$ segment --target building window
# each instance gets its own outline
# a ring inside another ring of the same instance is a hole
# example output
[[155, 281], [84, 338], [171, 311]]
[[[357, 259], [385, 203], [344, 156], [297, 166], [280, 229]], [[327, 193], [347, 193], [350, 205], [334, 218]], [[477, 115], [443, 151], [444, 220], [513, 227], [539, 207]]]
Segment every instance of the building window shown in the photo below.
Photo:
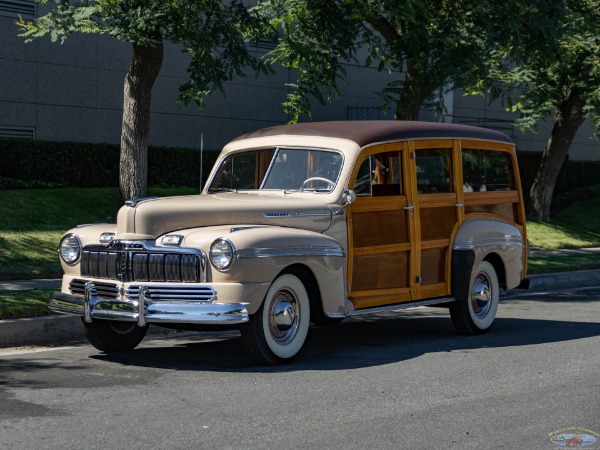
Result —
[[18, 139], [35, 140], [35, 128], [29, 127], [8, 127], [0, 126], [0, 139]]
[[31, 20], [37, 18], [37, 2], [30, 0], [0, 0], [0, 16], [19, 18], [20, 17], [26, 20]]

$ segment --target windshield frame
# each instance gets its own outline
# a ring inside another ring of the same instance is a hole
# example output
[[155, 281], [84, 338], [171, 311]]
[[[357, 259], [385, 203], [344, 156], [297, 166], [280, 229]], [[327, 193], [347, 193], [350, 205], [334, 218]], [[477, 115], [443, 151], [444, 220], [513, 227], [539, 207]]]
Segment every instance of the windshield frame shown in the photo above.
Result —
[[[286, 194], [293, 193], [306, 193], [326, 195], [330, 194], [336, 190], [340, 181], [344, 168], [346, 156], [343, 151], [327, 148], [285, 145], [277, 145], [275, 146], [264, 146], [253, 148], [245, 148], [229, 152], [221, 158], [215, 171], [206, 186], [206, 193], [212, 193], [228, 191], [235, 192], [254, 193], [282, 192]], [[300, 191], [300, 188], [285, 189], [281, 188], [276, 189], [263, 187], [267, 181], [273, 169], [278, 155], [282, 150], [333, 153], [341, 157], [339, 169], [335, 180], [331, 180], [334, 184], [333, 188], [328, 190], [308, 188]], [[232, 158], [247, 153], [253, 153], [273, 150], [273, 153], [269, 165], [261, 182], [259, 187], [254, 189], [239, 189], [227, 188], [213, 185], [221, 173], [225, 164]]]

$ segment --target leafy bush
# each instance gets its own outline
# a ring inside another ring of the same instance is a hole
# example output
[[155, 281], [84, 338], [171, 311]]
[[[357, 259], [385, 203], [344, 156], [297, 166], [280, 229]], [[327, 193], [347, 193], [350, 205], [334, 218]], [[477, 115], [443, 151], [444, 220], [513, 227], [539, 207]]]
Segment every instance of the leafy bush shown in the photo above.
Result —
[[[118, 187], [119, 171], [119, 145], [68, 142], [12, 140], [0, 140], [0, 190], [57, 187]], [[148, 184], [152, 186], [170, 187], [175, 186], [198, 187], [200, 180], [200, 153], [199, 149], [162, 147], [149, 147], [149, 161]], [[576, 197], [581, 196], [581, 192], [592, 186], [600, 185], [600, 161], [575, 161], [567, 160], [563, 166], [554, 193], [555, 198], [561, 196], [563, 202], [568, 202], [568, 193], [574, 191]], [[541, 157], [541, 152], [517, 151], [523, 190], [526, 200]], [[204, 151], [203, 178], [205, 182], [218, 155], [218, 151]]]
[[[566, 206], [570, 197], [574, 200], [588, 198], [591, 196], [583, 193], [590, 191], [593, 195], [593, 186], [600, 185], [600, 161], [585, 161], [577, 160], [575, 161], [567, 159], [563, 165], [558, 178], [553, 195], [555, 200], [561, 199], [560, 202]], [[542, 152], [518, 151], [517, 154], [519, 164], [520, 175], [526, 206], [529, 202], [529, 193], [532, 183], [541, 160]]]
[[[119, 174], [119, 145], [69, 142], [10, 140], [0, 140], [0, 179], [6, 179], [0, 183], [0, 189], [15, 189], [49, 187], [111, 187], [118, 186]], [[150, 147], [148, 162], [148, 184], [155, 186], [176, 186], [197, 187], [200, 181], [200, 153], [199, 149], [159, 147]], [[203, 180], [205, 181], [218, 155], [217, 151], [205, 151], [203, 158]]]

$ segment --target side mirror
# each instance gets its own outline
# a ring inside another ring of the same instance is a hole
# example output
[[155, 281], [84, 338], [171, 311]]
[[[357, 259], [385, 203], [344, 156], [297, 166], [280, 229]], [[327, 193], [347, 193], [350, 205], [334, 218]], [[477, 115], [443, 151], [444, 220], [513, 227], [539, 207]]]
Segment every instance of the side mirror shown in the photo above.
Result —
[[356, 195], [354, 191], [349, 189], [343, 192], [342, 199], [342, 207], [346, 208], [345, 207], [353, 203], [356, 199]]
[[354, 191], [348, 189], [343, 192], [341, 200], [341, 208], [333, 215], [340, 215], [344, 214], [345, 210], [346, 207], [351, 204], [356, 200], [356, 195]]

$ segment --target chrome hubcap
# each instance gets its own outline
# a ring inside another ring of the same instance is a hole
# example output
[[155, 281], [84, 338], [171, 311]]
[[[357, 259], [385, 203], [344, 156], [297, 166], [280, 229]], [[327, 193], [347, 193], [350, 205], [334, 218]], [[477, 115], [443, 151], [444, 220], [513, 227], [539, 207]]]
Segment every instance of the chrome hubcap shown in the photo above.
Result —
[[477, 318], [482, 319], [486, 317], [490, 310], [492, 301], [492, 292], [490, 279], [488, 277], [485, 273], [479, 273], [474, 282], [471, 294], [471, 304], [473, 313]]
[[270, 303], [269, 310], [269, 327], [272, 338], [280, 344], [285, 345], [291, 341], [298, 331], [299, 319], [299, 305], [292, 293], [287, 290], [279, 290], [273, 297]]

